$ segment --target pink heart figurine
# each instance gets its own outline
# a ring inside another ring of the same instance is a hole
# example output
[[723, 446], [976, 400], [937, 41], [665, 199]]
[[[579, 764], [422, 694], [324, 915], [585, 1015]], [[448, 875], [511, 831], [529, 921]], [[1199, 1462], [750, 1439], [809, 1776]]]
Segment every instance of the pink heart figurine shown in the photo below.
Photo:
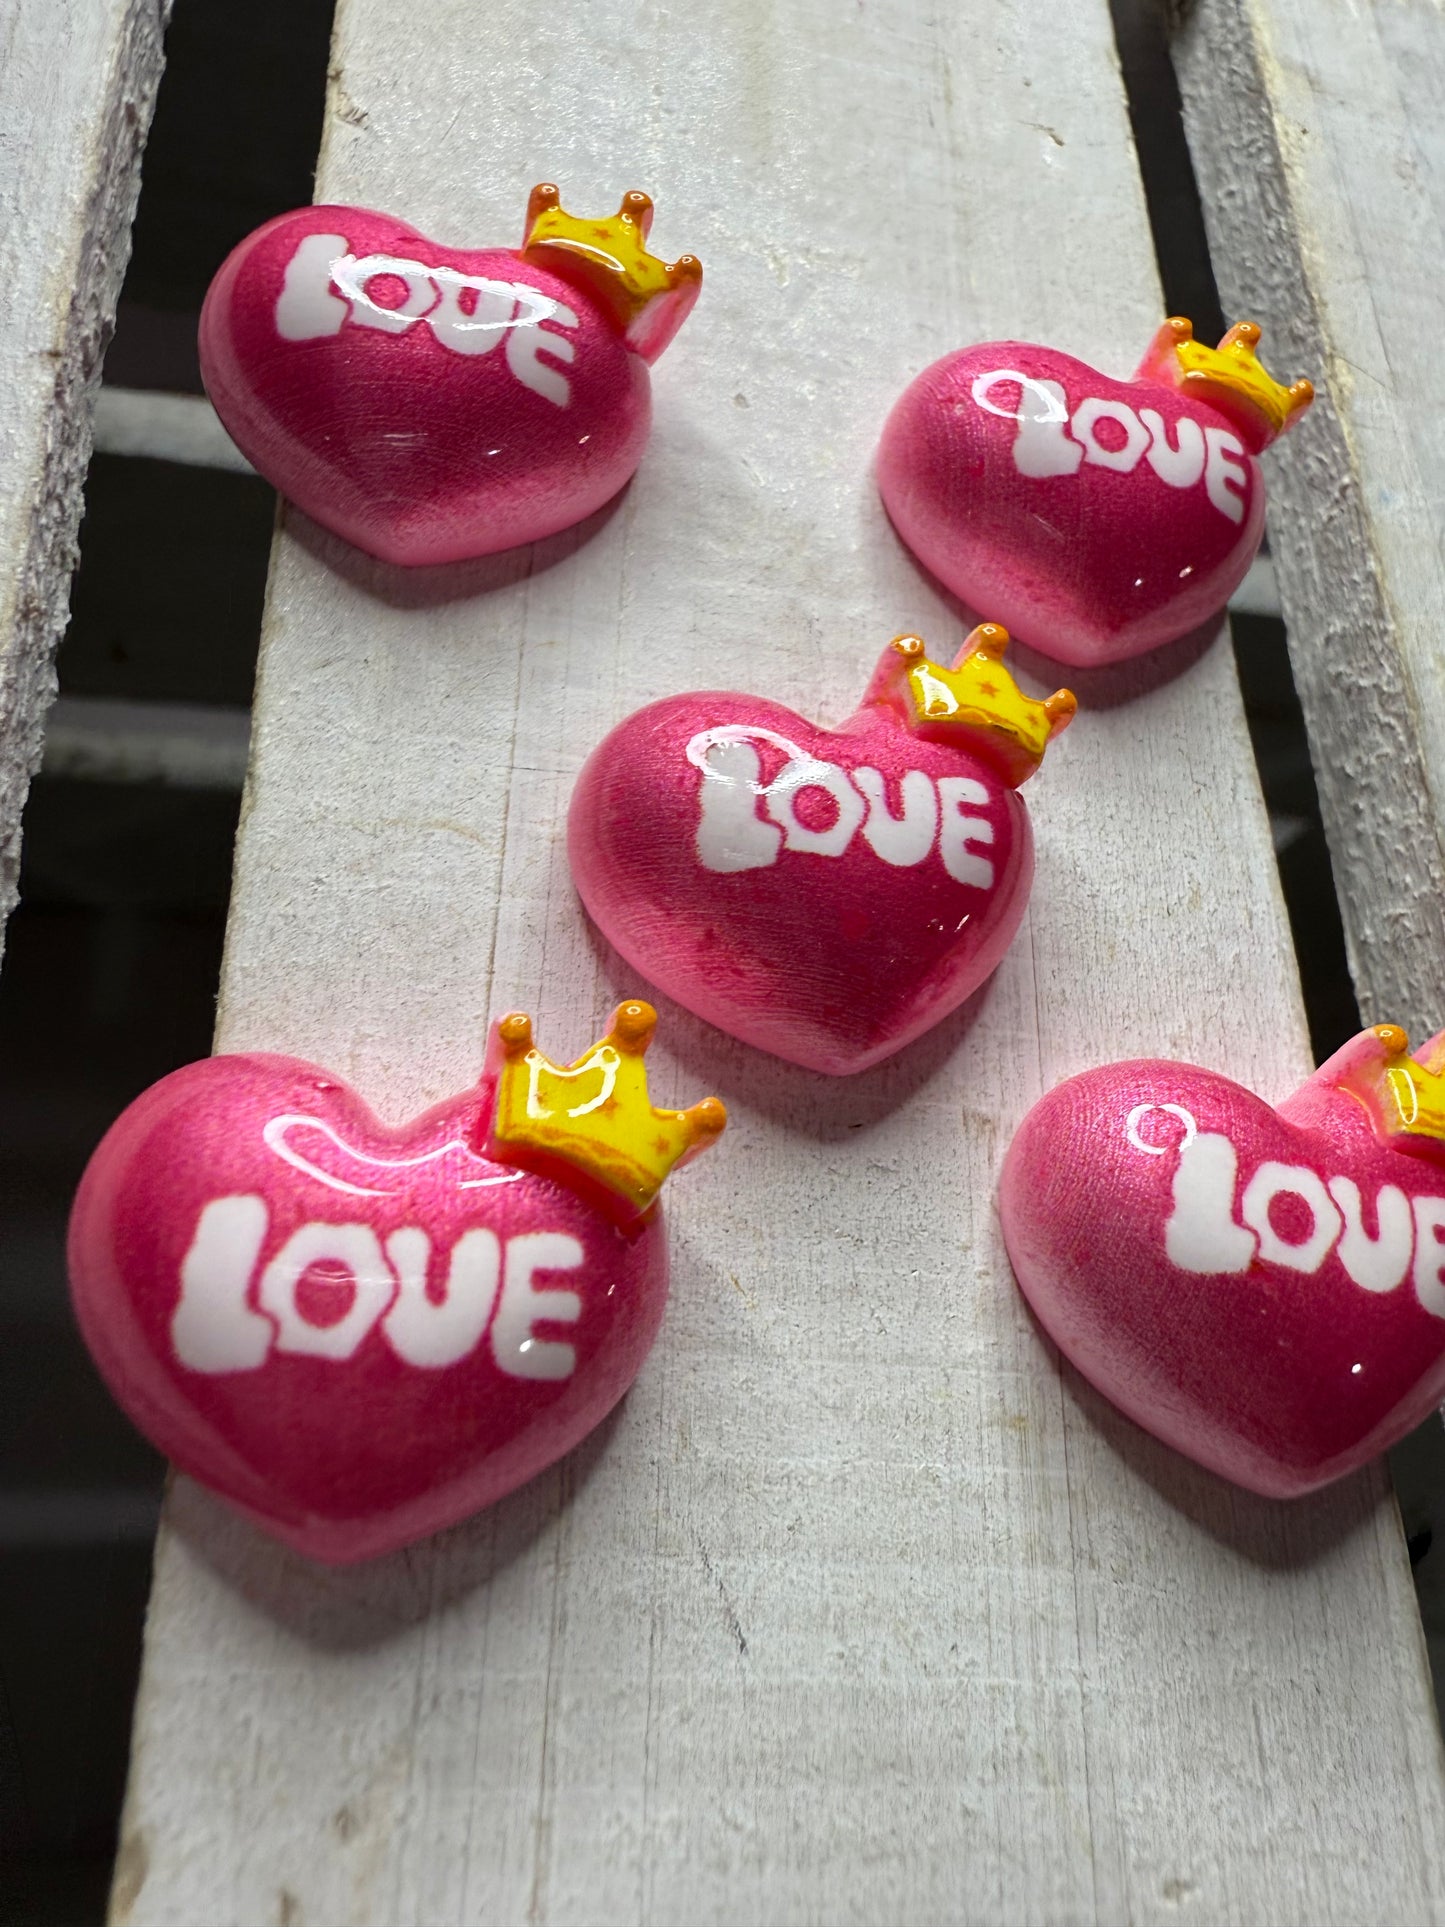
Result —
[[1197, 1462], [1258, 1493], [1282, 1498], [1309, 1492], [1362, 1466], [1420, 1423], [1445, 1396], [1445, 1033], [1412, 1058], [1404, 1031], [1385, 1024], [1353, 1038], [1277, 1110], [1223, 1076], [1190, 1065], [1153, 1060], [1118, 1063], [1066, 1080], [1027, 1115], [1005, 1159], [1000, 1196], [1004, 1235], [1018, 1282], [1043, 1327], [1085, 1377], [1140, 1425]]
[[1121, 382], [1051, 348], [1013, 341], [987, 343], [947, 355], [924, 371], [900, 397], [885, 427], [878, 456], [878, 484], [893, 524], [921, 562], [969, 606], [995, 614], [1019, 640], [1072, 665], [1091, 666], [1123, 660], [1184, 635], [1218, 611], [1243, 578], [1258, 548], [1264, 524], [1264, 481], [1256, 456], [1308, 407], [1314, 391], [1306, 380], [1284, 389], [1256, 360], [1257, 325], [1238, 323], [1214, 350], [1195, 342], [1189, 321], [1173, 317], [1162, 326], [1134, 379]]
[[771, 700], [736, 693], [700, 692], [657, 701], [620, 724], [594, 751], [577, 782], [568, 819], [572, 873], [587, 911], [624, 958], [684, 1006], [750, 1044], [809, 1068], [834, 1073], [860, 1072], [895, 1052], [958, 1006], [997, 966], [1023, 915], [1034, 863], [1027, 813], [1016, 791], [1076, 709], [1067, 690], [1038, 703], [1020, 693], [1000, 659], [1009, 637], [997, 624], [973, 630], [951, 671], [927, 660], [921, 639], [902, 635], [887, 647], [859, 710], [835, 732], [820, 728]]
[[224, 1055], [181, 1068], [144, 1092], [113, 1125], [91, 1159], [76, 1197], [68, 1243], [73, 1299], [84, 1338], [117, 1400], [164, 1454], [288, 1544], [323, 1561], [348, 1562], [388, 1551], [456, 1522], [532, 1477], [578, 1443], [624, 1395], [652, 1345], [667, 1298], [667, 1251], [658, 1190], [669, 1170], [713, 1141], [726, 1118], [715, 1098], [678, 1113], [652, 1109], [643, 1061], [656, 1013], [635, 1001], [617, 1009], [609, 1035], [573, 1066], [558, 1069], [533, 1048], [530, 1021], [517, 1013], [495, 1025], [481, 1085], [395, 1130], [382, 1125], [351, 1089], [312, 1065], [278, 1055]]
[[703, 270], [691, 255], [667, 265], [645, 251], [653, 206], [645, 194], [628, 193], [616, 217], [584, 222], [563, 212], [554, 185], [533, 189], [521, 250], [460, 250], [436, 244], [394, 217], [352, 207], [316, 205], [280, 216], [253, 232], [225, 260], [207, 293], [200, 324], [201, 367], [207, 391], [229, 433], [256, 468], [318, 522], [377, 558], [406, 565], [446, 563], [503, 550], [568, 528], [602, 506], [628, 482], [640, 459], [651, 422], [648, 365], [663, 351], [697, 299]]

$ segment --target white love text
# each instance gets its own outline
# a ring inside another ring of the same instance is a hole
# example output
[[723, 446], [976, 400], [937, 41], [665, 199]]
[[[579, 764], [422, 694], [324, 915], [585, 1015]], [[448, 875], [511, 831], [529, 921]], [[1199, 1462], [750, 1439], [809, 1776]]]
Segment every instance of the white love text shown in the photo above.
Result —
[[[999, 368], [977, 376], [971, 387], [972, 399], [983, 411], [1018, 423], [1012, 454], [1017, 471], [1029, 477], [1072, 476], [1086, 463], [1127, 474], [1144, 461], [1163, 484], [1181, 491], [1203, 481], [1208, 502], [1233, 523], [1243, 522], [1248, 481], [1243, 442], [1228, 430], [1181, 415], [1171, 431], [1155, 408], [1131, 406], [1120, 398], [1086, 398], [1071, 411], [1061, 382], [1031, 377], [1015, 369]], [[1006, 384], [1017, 386], [1019, 398], [1014, 406], [1003, 405], [994, 392]], [[1100, 425], [1114, 425], [1107, 442], [1099, 436]]]
[[[986, 785], [968, 776], [934, 778], [919, 769], [906, 771], [899, 785], [900, 815], [891, 813], [883, 773], [867, 766], [848, 771], [809, 754], [783, 735], [765, 728], [731, 724], [698, 733], [687, 745], [686, 756], [701, 772], [696, 850], [703, 868], [723, 874], [774, 865], [785, 850], [839, 858], [858, 834], [878, 858], [892, 867], [909, 867], [922, 863], [936, 847], [946, 872], [957, 881], [985, 891], [993, 886], [995, 872], [992, 860], [978, 851], [994, 843], [995, 832], [990, 818], [971, 812], [990, 801]], [[825, 828], [811, 827], [798, 817], [798, 798], [812, 788], [831, 801], [833, 816]], [[770, 781], [762, 781], [759, 742], [780, 751], [787, 760]]]
[[[1182, 1106], [1145, 1104], [1132, 1111], [1125, 1126], [1130, 1144], [1149, 1155], [1167, 1155], [1168, 1145], [1149, 1142], [1139, 1128], [1150, 1112], [1170, 1114], [1183, 1129], [1172, 1187], [1172, 1208], [1164, 1228], [1166, 1257], [1181, 1271], [1198, 1274], [1245, 1273], [1256, 1260], [1312, 1275], [1318, 1273], [1333, 1252], [1354, 1284], [1371, 1293], [1393, 1292], [1410, 1276], [1418, 1303], [1433, 1315], [1445, 1319], [1445, 1197], [1410, 1197], [1396, 1184], [1380, 1185], [1372, 1202], [1373, 1231], [1366, 1222], [1366, 1203], [1355, 1180], [1343, 1175], [1322, 1175], [1310, 1165], [1265, 1160], [1250, 1174], [1236, 1205], [1240, 1166], [1238, 1148], [1227, 1134], [1199, 1130], [1191, 1113]], [[1273, 1213], [1275, 1204], [1288, 1199], [1290, 1237], [1283, 1234]]]
[[[268, 1206], [259, 1194], [213, 1199], [202, 1210], [180, 1273], [180, 1296], [170, 1326], [176, 1358], [192, 1370], [212, 1374], [257, 1370], [273, 1352], [338, 1361], [350, 1359], [375, 1327], [401, 1362], [432, 1370], [459, 1363], [486, 1340], [498, 1370], [520, 1380], [561, 1380], [571, 1376], [577, 1360], [573, 1344], [537, 1335], [537, 1325], [576, 1325], [583, 1308], [579, 1294], [536, 1282], [543, 1275], [573, 1271], [584, 1263], [585, 1251], [578, 1238], [560, 1231], [531, 1231], [504, 1238], [484, 1226], [465, 1229], [448, 1252], [434, 1251], [431, 1235], [416, 1225], [403, 1226], [382, 1237], [366, 1222], [309, 1222], [296, 1229], [263, 1261], [270, 1225]], [[307, 1280], [324, 1288], [328, 1307], [340, 1299], [340, 1313], [324, 1321], [313, 1315], [314, 1298], [304, 1287]]]
[[[572, 388], [562, 368], [575, 361], [575, 343], [558, 329], [578, 329], [579, 318], [571, 309], [522, 282], [504, 282], [380, 253], [356, 258], [343, 235], [311, 234], [302, 239], [288, 264], [275, 312], [276, 331], [287, 341], [308, 341], [336, 335], [347, 324], [399, 336], [424, 321], [441, 346], [460, 356], [483, 357], [503, 345], [507, 367], [521, 385], [559, 407], [569, 406]], [[399, 302], [378, 302], [372, 289], [378, 281], [405, 295]]]

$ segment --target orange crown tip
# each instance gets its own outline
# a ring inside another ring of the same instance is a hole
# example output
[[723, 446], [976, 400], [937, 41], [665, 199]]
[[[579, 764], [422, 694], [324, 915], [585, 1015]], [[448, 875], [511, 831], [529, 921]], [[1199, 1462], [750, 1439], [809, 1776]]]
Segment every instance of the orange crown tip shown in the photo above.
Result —
[[497, 1022], [497, 1036], [504, 1055], [510, 1061], [532, 1049], [533, 1034], [530, 1016], [522, 1012], [510, 1012]]
[[1408, 1054], [1409, 1046], [1408, 1034], [1402, 1027], [1391, 1024], [1372, 1025], [1372, 1033], [1380, 1044], [1387, 1057], [1399, 1057]]
[[700, 291], [703, 269], [696, 257], [686, 253], [670, 264], [649, 253], [646, 246], [654, 214], [652, 198], [636, 189], [624, 195], [616, 215], [583, 220], [564, 211], [557, 185], [545, 182], [534, 187], [529, 198], [523, 254], [540, 254], [552, 270], [587, 287], [617, 323], [628, 345], [650, 363], [661, 354], [684, 321]]
[[616, 1219], [626, 1223], [648, 1212], [669, 1173], [714, 1142], [726, 1125], [726, 1109], [716, 1097], [706, 1098], [684, 1110], [658, 1110], [650, 1104], [644, 1058], [658, 1023], [655, 1008], [639, 999], [618, 1005], [605, 1036], [572, 1065], [558, 1066], [536, 1049], [530, 1016], [511, 1012], [495, 1024], [488, 1068], [496, 1080], [492, 1114], [485, 1155], [561, 1178], [595, 1195]]
[[1313, 384], [1303, 378], [1285, 386], [1270, 376], [1257, 354], [1262, 329], [1252, 321], [1235, 322], [1214, 349], [1195, 340], [1192, 322], [1179, 315], [1164, 321], [1139, 372], [1154, 374], [1224, 414], [1243, 434], [1250, 448], [1258, 453], [1303, 414], [1314, 398]]
[[1076, 697], [1063, 688], [1041, 702], [1021, 692], [1002, 660], [1011, 638], [1002, 624], [982, 623], [969, 634], [951, 670], [929, 660], [923, 639], [910, 633], [892, 640], [869, 696], [893, 702], [917, 734], [951, 742], [966, 737], [1012, 787], [1017, 787], [1037, 770], [1050, 741], [1066, 728], [1077, 710]]

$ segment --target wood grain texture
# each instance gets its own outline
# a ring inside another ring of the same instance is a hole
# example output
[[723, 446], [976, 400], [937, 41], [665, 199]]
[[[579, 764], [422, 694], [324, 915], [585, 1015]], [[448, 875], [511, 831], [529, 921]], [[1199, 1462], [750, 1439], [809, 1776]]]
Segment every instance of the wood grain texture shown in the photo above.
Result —
[[[1050, 1082], [1100, 1059], [1147, 1051], [1199, 1056], [1279, 1096], [1309, 1067], [1275, 870], [1228, 650], [1209, 637], [1082, 685], [1083, 713], [1030, 790], [1040, 856], [1031, 914], [1003, 969], [967, 1011], [875, 1073], [838, 1083], [756, 1056], [666, 1004], [651, 1067], [661, 1102], [722, 1093], [734, 1118], [724, 1146], [672, 1186], [673, 1297], [662, 1339], [624, 1408], [564, 1465], [443, 1539], [350, 1573], [305, 1566], [180, 1480], [161, 1537], [113, 1918], [124, 1923], [260, 1923], [1174, 1922], [1439, 1920], [1445, 1912], [1434, 1853], [1445, 1821], [1438, 1739], [1398, 1518], [1380, 1473], [1287, 1509], [1232, 1491], [1150, 1444], [1059, 1367], [1024, 1313], [998, 1239], [992, 1186], [1012, 1125]], [[444, 239], [483, 243], [515, 235], [531, 180], [558, 179], [570, 206], [608, 207], [634, 183], [656, 194], [658, 246], [698, 252], [709, 274], [699, 308], [658, 370], [655, 438], [627, 495], [582, 532], [454, 573], [404, 576], [363, 563], [292, 515], [275, 552], [218, 1044], [287, 1049], [328, 1062], [397, 1119], [474, 1075], [489, 1013], [522, 1005], [552, 1050], [580, 1049], [632, 979], [586, 930], [562, 858], [563, 808], [586, 750], [630, 708], [687, 687], [753, 687], [833, 722], [849, 712], [882, 641], [908, 627], [948, 650], [963, 627], [889, 533], [867, 471], [888, 402], [927, 360], [971, 338], [1030, 333], [1124, 371], [1157, 323], [1159, 300], [1105, 6], [720, 1], [710, 9], [342, 0], [320, 196], [393, 208]]]
[[0, 343], [0, 934], [17, 895], [21, 814], [41, 753], [44, 717], [55, 692], [54, 651], [65, 623], [91, 436], [93, 396], [128, 254], [141, 154], [162, 66], [162, 35], [171, 0], [6, 0], [0, 8], [0, 288], [4, 289], [5, 328]]
[[1445, 286], [1445, 140], [1438, 109], [1445, 83], [1445, 14], [1435, 0], [1389, 0], [1363, 8], [1348, 0], [1204, 0], [1176, 39], [1176, 61], [1219, 285], [1228, 312], [1266, 323], [1269, 361], [1282, 375], [1311, 374], [1321, 391], [1307, 434], [1291, 435], [1269, 459], [1270, 527], [1295, 676], [1309, 731], [1354, 980], [1366, 1022], [1397, 1021], [1421, 1037], [1437, 1028], [1445, 992], [1445, 571], [1441, 511], [1445, 496], [1445, 369], [1435, 343]]

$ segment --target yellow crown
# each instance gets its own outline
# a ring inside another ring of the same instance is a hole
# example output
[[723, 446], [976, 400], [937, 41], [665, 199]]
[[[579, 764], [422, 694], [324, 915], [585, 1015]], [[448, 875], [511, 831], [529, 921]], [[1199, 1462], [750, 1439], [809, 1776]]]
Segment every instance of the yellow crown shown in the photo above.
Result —
[[1076, 697], [1063, 688], [1041, 702], [1024, 695], [1001, 660], [1010, 636], [1000, 624], [982, 623], [969, 634], [951, 670], [929, 660], [923, 640], [915, 635], [900, 635], [890, 643], [869, 690], [869, 698], [889, 700], [918, 735], [951, 742], [965, 732], [1010, 787], [1017, 787], [1037, 770], [1050, 740], [1066, 728], [1077, 710]]
[[1184, 317], [1172, 317], [1163, 324], [1151, 353], [1162, 363], [1171, 352], [1176, 366], [1175, 384], [1186, 395], [1195, 395], [1227, 416], [1244, 430], [1256, 452], [1280, 434], [1309, 407], [1315, 393], [1312, 384], [1303, 378], [1286, 387], [1271, 377], [1255, 353], [1262, 332], [1256, 323], [1245, 321], [1233, 325], [1214, 349], [1194, 340], [1192, 323]]
[[548, 183], [535, 186], [529, 199], [523, 253], [545, 252], [547, 265], [570, 279], [580, 279], [594, 295], [600, 297], [623, 331], [627, 344], [651, 363], [668, 345], [697, 299], [702, 279], [702, 266], [695, 256], [684, 255], [669, 265], [645, 249], [653, 218], [653, 203], [646, 194], [634, 190], [624, 195], [618, 214], [594, 221], [569, 216], [561, 207], [558, 187]]
[[575, 1063], [559, 1068], [534, 1047], [531, 1019], [521, 1012], [505, 1015], [494, 1027], [487, 1069], [496, 1079], [496, 1093], [485, 1155], [550, 1174], [565, 1165], [564, 1181], [574, 1184], [577, 1173], [620, 1220], [635, 1218], [648, 1210], [670, 1171], [710, 1145], [725, 1128], [726, 1110], [713, 1096], [682, 1111], [652, 1108], [643, 1058], [655, 1031], [657, 1012], [646, 1002], [629, 1001], [616, 1008], [608, 1034]]
[[1373, 1070], [1367, 1092], [1378, 1123], [1385, 1136], [1445, 1140], [1445, 1065], [1443, 1052], [1425, 1066], [1410, 1055], [1408, 1035], [1402, 1027], [1387, 1024], [1371, 1027], [1384, 1050], [1384, 1058]]

